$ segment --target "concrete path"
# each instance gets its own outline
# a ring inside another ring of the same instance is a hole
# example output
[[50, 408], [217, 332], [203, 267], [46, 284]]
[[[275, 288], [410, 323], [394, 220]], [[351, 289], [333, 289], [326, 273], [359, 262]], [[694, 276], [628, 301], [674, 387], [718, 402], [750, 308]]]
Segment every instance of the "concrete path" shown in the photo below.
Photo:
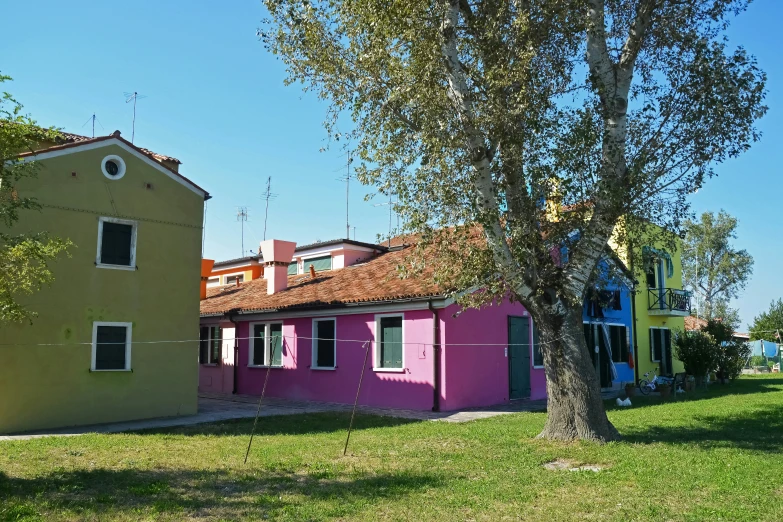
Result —
[[[14, 435], [0, 435], [0, 441], [13, 440], [25, 440], [53, 436], [74, 436], [89, 433], [111, 433], [192, 425], [244, 418], [255, 417], [258, 406], [258, 397], [241, 395], [199, 394], [199, 411], [196, 415], [177, 417], [161, 418], [68, 428]], [[515, 401], [508, 404], [449, 412], [437, 412], [358, 406], [357, 411], [363, 414], [386, 416], [426, 421], [464, 422], [506, 414], [522, 412], [542, 412], [546, 410], [546, 401]], [[263, 417], [309, 413], [330, 412], [351, 412], [352, 405], [321, 402], [299, 401], [275, 398], [264, 398], [259, 415]]]

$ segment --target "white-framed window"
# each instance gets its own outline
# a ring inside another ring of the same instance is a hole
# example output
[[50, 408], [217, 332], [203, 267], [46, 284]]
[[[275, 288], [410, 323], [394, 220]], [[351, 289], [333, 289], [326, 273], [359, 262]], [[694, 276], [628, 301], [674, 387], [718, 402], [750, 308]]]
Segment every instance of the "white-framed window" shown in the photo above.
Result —
[[136, 249], [138, 222], [108, 217], [100, 217], [98, 225], [98, 240], [96, 262], [96, 267], [129, 270], [136, 270]]
[[375, 316], [376, 328], [374, 358], [374, 371], [389, 371], [400, 372], [404, 371], [404, 351], [403, 334], [404, 314], [381, 314]]
[[241, 283], [244, 282], [244, 273], [240, 273], [236, 274], [233, 274], [224, 276], [225, 284], [227, 285], [236, 284], [237, 282]]
[[220, 361], [222, 338], [222, 330], [218, 325], [212, 326], [203, 326], [200, 328], [199, 361], [200, 364], [211, 365], [218, 364]]
[[336, 369], [336, 318], [321, 318], [319, 319], [313, 319], [312, 350], [312, 358], [311, 369]]
[[132, 322], [94, 322], [92, 337], [91, 371], [131, 371], [131, 354]]
[[104, 157], [101, 163], [101, 170], [105, 177], [112, 180], [117, 180], [122, 178], [126, 172], [126, 165], [124, 161], [120, 156], [114, 155]]
[[209, 277], [207, 281], [207, 288], [212, 287], [219, 286], [220, 284], [220, 278], [219, 276], [215, 276], [213, 277]]
[[266, 323], [250, 323], [249, 356], [248, 367], [265, 367], [269, 366], [278, 367], [282, 367], [283, 361], [283, 356], [282, 352], [283, 344], [282, 322], [268, 322]]
[[660, 363], [664, 355], [671, 353], [671, 342], [672, 344], [671, 332], [668, 328], [662, 327], [650, 327], [650, 349], [651, 361]]

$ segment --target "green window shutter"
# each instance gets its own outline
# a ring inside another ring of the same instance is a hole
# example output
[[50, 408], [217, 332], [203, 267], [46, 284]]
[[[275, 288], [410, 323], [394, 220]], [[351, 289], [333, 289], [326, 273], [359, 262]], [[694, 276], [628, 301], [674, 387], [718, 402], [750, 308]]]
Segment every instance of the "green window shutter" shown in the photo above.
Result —
[[272, 324], [270, 327], [270, 355], [271, 365], [276, 366], [282, 366], [282, 347], [283, 343], [282, 330], [282, 324]]
[[594, 341], [594, 331], [592, 323], [583, 323], [583, 327], [585, 339], [586, 347], [589, 355], [591, 358], [594, 351], [595, 342]]
[[384, 317], [380, 319], [381, 339], [381, 349], [380, 360], [382, 368], [389, 368], [402, 369], [402, 355], [403, 351], [402, 338], [402, 317]]
[[132, 237], [133, 227], [132, 225], [108, 222], [102, 222], [102, 229], [101, 251], [100, 262], [103, 264], [126, 266], [131, 266]]
[[662, 353], [662, 334], [660, 330], [655, 328], [650, 328], [650, 348], [651, 358], [652, 362], [660, 362]]
[[199, 364], [206, 364], [208, 361], [209, 337], [209, 327], [200, 327], [199, 356]]
[[309, 270], [310, 265], [314, 265], [313, 266], [316, 271], [332, 270], [332, 260], [331, 255], [310, 259], [304, 260], [304, 270], [306, 274]]
[[222, 336], [222, 329], [216, 326], [212, 327], [211, 338], [211, 358], [209, 362], [213, 364], [217, 363], [220, 359]]
[[121, 326], [97, 326], [96, 343], [95, 366], [95, 370], [121, 370], [126, 369], [126, 353], [127, 327]]
[[316, 333], [314, 342], [316, 343], [316, 367], [330, 368], [335, 366], [335, 320], [324, 320], [322, 321], [316, 321]]
[[253, 351], [251, 364], [254, 365], [260, 366], [265, 364], [264, 357], [265, 324], [257, 324], [253, 326]]
[[539, 332], [537, 327], [533, 323], [533, 362], [534, 366], [544, 366], [543, 356], [539, 339]]
[[289, 262], [288, 268], [288, 272], [287, 270], [288, 275], [296, 275], [298, 272], [298, 268], [297, 263], [298, 262], [294, 261], [290, 263]]
[[616, 363], [628, 362], [628, 346], [627, 327], [612, 325], [609, 327], [610, 339], [612, 346], [612, 360]]

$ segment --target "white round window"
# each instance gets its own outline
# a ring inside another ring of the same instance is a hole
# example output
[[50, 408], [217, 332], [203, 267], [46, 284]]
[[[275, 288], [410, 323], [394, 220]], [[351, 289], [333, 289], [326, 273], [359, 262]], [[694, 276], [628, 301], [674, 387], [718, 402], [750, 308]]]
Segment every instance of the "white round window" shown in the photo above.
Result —
[[102, 160], [101, 169], [104, 175], [108, 178], [113, 180], [117, 180], [123, 177], [126, 171], [126, 166], [124, 160], [120, 157], [116, 155], [109, 155]]

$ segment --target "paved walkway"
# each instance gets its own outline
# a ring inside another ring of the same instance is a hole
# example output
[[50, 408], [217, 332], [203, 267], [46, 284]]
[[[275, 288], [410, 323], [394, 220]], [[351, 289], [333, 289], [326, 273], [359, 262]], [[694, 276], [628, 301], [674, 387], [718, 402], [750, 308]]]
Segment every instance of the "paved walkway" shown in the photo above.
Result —
[[[9, 440], [24, 440], [52, 436], [73, 436], [89, 433], [111, 433], [192, 425], [236, 419], [254, 417], [258, 407], [258, 397], [241, 395], [199, 394], [199, 412], [195, 415], [152, 419], [52, 430], [16, 435], [0, 436], [0, 441]], [[364, 414], [387, 416], [425, 421], [464, 422], [506, 414], [522, 412], [546, 412], [546, 401], [514, 401], [509, 404], [447, 412], [437, 412], [358, 406], [357, 411]], [[259, 415], [265, 417], [281, 415], [340, 411], [345, 412], [351, 411], [352, 405], [322, 402], [299, 401], [275, 398], [264, 398]]]

